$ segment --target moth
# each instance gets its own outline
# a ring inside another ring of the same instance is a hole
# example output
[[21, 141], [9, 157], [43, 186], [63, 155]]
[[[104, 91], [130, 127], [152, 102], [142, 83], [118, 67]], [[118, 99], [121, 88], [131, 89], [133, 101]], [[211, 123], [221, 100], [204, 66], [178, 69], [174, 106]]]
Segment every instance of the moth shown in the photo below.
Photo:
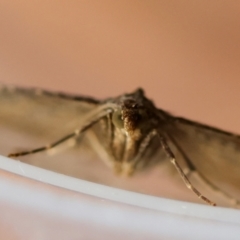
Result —
[[[37, 122], [42, 120], [47, 113], [51, 122], [51, 115], [56, 115], [54, 119], [62, 120], [61, 128], [66, 128], [68, 132], [49, 144], [23, 151], [9, 153], [9, 157], [14, 158], [54, 149], [68, 140], [81, 138], [85, 133], [90, 132], [94, 143], [98, 145], [97, 152], [105, 164], [115, 172], [130, 175], [139, 170], [143, 170], [149, 165], [154, 165], [161, 161], [161, 157], [155, 157], [159, 151], [165, 156], [178, 172], [187, 188], [191, 190], [198, 197], [208, 204], [215, 206], [216, 204], [201, 193], [189, 180], [189, 172], [197, 172], [202, 179], [215, 191], [219, 191], [229, 198], [234, 200], [234, 204], [239, 204], [237, 197], [230, 195], [228, 189], [231, 188], [232, 192], [239, 192], [240, 188], [240, 136], [183, 118], [174, 116], [166, 111], [157, 108], [152, 101], [147, 98], [142, 89], [138, 89], [134, 92], [103, 100], [98, 100], [90, 97], [70, 95], [62, 93], [56, 93], [38, 89], [27, 89], [1, 86], [0, 95], [0, 119], [17, 124], [23, 124], [26, 128], [30, 127], [29, 121], [38, 129]], [[26, 116], [25, 121], [19, 123], [15, 116], [14, 105], [21, 109]], [[185, 172], [175, 155], [174, 151], [181, 155], [188, 167], [188, 172]], [[31, 113], [31, 121], [27, 115]], [[72, 120], [78, 122], [71, 125]], [[41, 134], [41, 128], [38, 133]]]

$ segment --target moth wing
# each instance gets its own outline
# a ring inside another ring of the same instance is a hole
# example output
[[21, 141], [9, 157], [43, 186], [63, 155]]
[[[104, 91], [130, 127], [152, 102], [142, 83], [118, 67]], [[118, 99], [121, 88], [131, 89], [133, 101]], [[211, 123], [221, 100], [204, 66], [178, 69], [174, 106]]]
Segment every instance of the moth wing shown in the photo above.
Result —
[[202, 177], [214, 186], [231, 196], [237, 199], [240, 199], [240, 136], [226, 132], [181, 118], [175, 118], [167, 127], [167, 134], [171, 136], [176, 143], [182, 150], [192, 166]]
[[[96, 100], [92, 101], [79, 96], [75, 96], [61, 95], [47, 92], [42, 92], [38, 90], [3, 88], [0, 91], [0, 154], [5, 156], [10, 153], [27, 150], [31, 150], [43, 146], [59, 139], [72, 132], [82, 124], [85, 114], [96, 109], [98, 104]], [[160, 185], [158, 181], [161, 176], [165, 179], [168, 177], [165, 173], [164, 168], [159, 175], [159, 169], [151, 169], [154, 171], [144, 171], [139, 174], [134, 175], [131, 179], [127, 178], [120, 178], [100, 160], [100, 158], [88, 142], [93, 142], [91, 137], [86, 139], [84, 135], [79, 143], [74, 146], [70, 146], [64, 143], [59, 146], [56, 154], [52, 154], [52, 150], [55, 152], [55, 148], [44, 152], [28, 155], [16, 158], [22, 162], [74, 177], [134, 191], [144, 193], [169, 197], [172, 196], [179, 197], [174, 188], [168, 187], [167, 189], [165, 183], [169, 186], [169, 182], [172, 178], [170, 177], [166, 180], [161, 181]], [[86, 135], [90, 132], [86, 131]], [[100, 143], [104, 142], [104, 138]]]
[[[91, 102], [85, 102], [83, 98], [80, 98], [76, 101], [72, 100], [70, 96], [68, 100], [66, 94], [64, 98], [54, 93], [46, 92], [35, 89], [30, 90], [26, 89], [12, 88], [2, 87], [0, 91], [0, 127], [1, 131], [0, 146], [1, 153], [5, 155], [10, 152], [15, 151], [17, 147], [21, 147], [25, 146], [27, 148], [34, 146], [34, 143], [29, 146], [20, 141], [23, 136], [32, 140], [37, 139], [37, 142], [42, 142], [42, 145], [58, 139], [72, 132], [80, 126], [84, 115], [95, 107], [97, 103]], [[20, 137], [12, 137], [17, 134]], [[18, 141], [14, 142], [16, 138]]]

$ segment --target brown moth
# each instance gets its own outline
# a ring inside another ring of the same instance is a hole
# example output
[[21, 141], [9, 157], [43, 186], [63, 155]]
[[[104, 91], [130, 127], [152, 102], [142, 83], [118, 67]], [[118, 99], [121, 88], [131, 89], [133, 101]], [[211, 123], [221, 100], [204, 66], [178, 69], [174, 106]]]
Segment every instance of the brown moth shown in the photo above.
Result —
[[[230, 187], [232, 192], [240, 192], [240, 136], [169, 114], [169, 113], [155, 107], [152, 101], [146, 98], [143, 90], [139, 89], [132, 93], [99, 101], [89, 97], [68, 95], [61, 93], [53, 93], [45, 90], [2, 87], [0, 93], [0, 124], [10, 123], [14, 125], [22, 125], [26, 130], [37, 131], [40, 136], [44, 129], [38, 128], [38, 122], [43, 121], [45, 115], [51, 122], [51, 115], [55, 115], [52, 121], [61, 121], [60, 127], [66, 132], [47, 145], [28, 150], [9, 153], [9, 157], [17, 157], [53, 149], [70, 139], [78, 139], [88, 132], [92, 143], [98, 147], [93, 146], [106, 165], [118, 173], [129, 175], [140, 169], [144, 170], [147, 166], [156, 164], [163, 159], [156, 156], [159, 151], [172, 163], [187, 187], [201, 199], [212, 206], [216, 205], [193, 186], [188, 177], [189, 173], [195, 172], [213, 189], [232, 199], [237, 206], [239, 195], [233, 196], [228, 192]], [[181, 155], [188, 168], [188, 172], [184, 171], [175, 155], [174, 151]], [[22, 115], [26, 116], [24, 120], [20, 122], [16, 116], [15, 106], [22, 110]], [[59, 124], [53, 122], [52, 127], [56, 126], [59, 130]]]

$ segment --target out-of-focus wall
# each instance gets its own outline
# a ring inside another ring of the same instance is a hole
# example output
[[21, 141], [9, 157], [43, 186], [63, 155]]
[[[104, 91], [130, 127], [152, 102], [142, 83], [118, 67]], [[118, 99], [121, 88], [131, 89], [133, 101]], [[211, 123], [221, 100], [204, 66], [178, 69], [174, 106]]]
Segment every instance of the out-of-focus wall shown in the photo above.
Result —
[[146, 90], [148, 96], [155, 100], [158, 106], [183, 116], [234, 131], [240, 132], [239, 122], [240, 116], [238, 105], [240, 101], [240, 66], [240, 5], [238, 1], [201, 1], [197, 2], [187, 1], [58, 1], [35, 1], [24, 0], [20, 1], [0, 1], [0, 81], [19, 85], [38, 86], [50, 89], [93, 95], [101, 98], [131, 91], [140, 86]]

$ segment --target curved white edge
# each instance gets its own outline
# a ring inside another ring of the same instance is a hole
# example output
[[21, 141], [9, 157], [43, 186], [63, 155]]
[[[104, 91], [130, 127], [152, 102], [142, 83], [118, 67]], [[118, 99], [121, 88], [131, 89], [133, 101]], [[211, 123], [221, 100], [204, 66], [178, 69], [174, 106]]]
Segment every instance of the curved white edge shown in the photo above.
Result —
[[149, 209], [179, 215], [184, 215], [184, 217], [191, 217], [209, 220], [213, 220], [219, 222], [223, 222], [231, 224], [240, 224], [240, 211], [236, 209], [232, 209], [219, 207], [213, 207], [209, 206], [161, 198], [118, 189], [111, 187], [86, 181], [43, 169], [30, 165], [2, 156], [0, 156], [0, 169], [4, 170], [32, 179], [56, 186], [86, 194], [103, 199], [107, 199], [109, 200]]

